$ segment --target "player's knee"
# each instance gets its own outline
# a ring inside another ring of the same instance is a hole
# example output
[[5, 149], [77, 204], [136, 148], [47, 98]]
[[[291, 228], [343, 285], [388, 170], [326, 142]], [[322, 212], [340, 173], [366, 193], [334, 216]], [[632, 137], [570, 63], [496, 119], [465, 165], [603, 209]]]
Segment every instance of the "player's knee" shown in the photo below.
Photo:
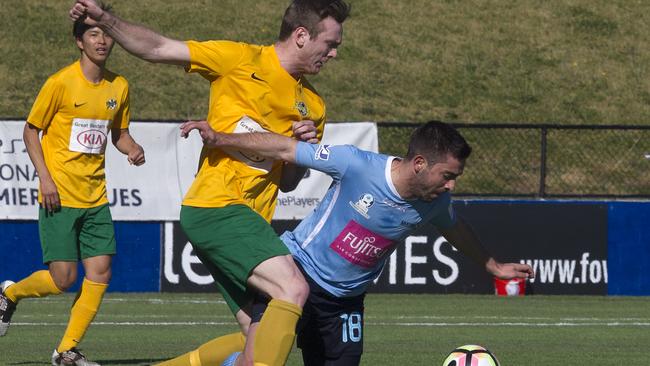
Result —
[[108, 284], [110, 281], [112, 276], [112, 272], [110, 262], [106, 261], [98, 260], [84, 263], [85, 277], [92, 282]]
[[301, 275], [301, 280], [299, 285], [299, 291], [298, 296], [299, 296], [298, 300], [298, 304], [302, 307], [306, 302], [308, 298], [310, 291], [309, 285], [308, 284], [305, 279]]
[[56, 261], [50, 263], [48, 269], [49, 273], [57, 288], [63, 292], [67, 291], [71, 287], [73, 286], [77, 279], [77, 264], [73, 262], [64, 262]]
[[72, 273], [68, 272], [69, 273], [51, 273], [53, 281], [57, 288], [63, 292], [67, 291], [71, 287], [73, 286], [76, 281], [76, 273]]
[[106, 271], [86, 273], [86, 278], [91, 281], [98, 283], [102, 283], [107, 284], [109, 283], [111, 279], [112, 273], [110, 269]]
[[299, 270], [295, 269], [297, 270], [287, 279], [283, 285], [284, 292], [288, 298], [287, 300], [301, 307], [303, 306], [307, 299], [309, 294], [309, 286]]

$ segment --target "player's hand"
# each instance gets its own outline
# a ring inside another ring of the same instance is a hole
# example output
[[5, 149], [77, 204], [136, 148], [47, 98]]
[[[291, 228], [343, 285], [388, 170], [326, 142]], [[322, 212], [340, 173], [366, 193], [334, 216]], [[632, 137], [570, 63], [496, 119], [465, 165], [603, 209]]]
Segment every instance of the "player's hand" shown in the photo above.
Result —
[[42, 199], [42, 206], [46, 209], [47, 213], [52, 213], [60, 209], [60, 199], [56, 185], [50, 176], [44, 178], [40, 178], [40, 188]]
[[303, 120], [301, 121], [293, 122], [292, 127], [293, 137], [297, 140], [313, 144], [319, 143], [317, 136], [317, 130], [314, 121], [308, 120]]
[[128, 153], [127, 158], [128, 162], [132, 165], [139, 166], [143, 165], [145, 162], [145, 158], [144, 149], [139, 144], [135, 144], [135, 148], [134, 148]]
[[95, 26], [101, 20], [105, 13], [100, 7], [95, 0], [76, 0], [75, 4], [72, 7], [69, 12], [69, 16], [73, 22], [74, 21], [85, 17], [84, 22], [85, 23], [91, 26]]
[[517, 278], [530, 279], [534, 278], [534, 272], [531, 266], [526, 264], [516, 263], [501, 263], [494, 261], [492, 258], [486, 265], [487, 270], [492, 274], [497, 277], [503, 279], [512, 279]]
[[180, 125], [181, 137], [187, 138], [192, 130], [197, 130], [202, 138], [204, 144], [208, 146], [213, 146], [216, 144], [217, 140], [216, 132], [211, 128], [207, 121], [204, 120], [200, 121], [188, 121]]
[[520, 263], [499, 263], [491, 257], [485, 264], [485, 268], [488, 272], [497, 277], [503, 280], [510, 280], [514, 278], [535, 278], [535, 274], [532, 267], [526, 264]]

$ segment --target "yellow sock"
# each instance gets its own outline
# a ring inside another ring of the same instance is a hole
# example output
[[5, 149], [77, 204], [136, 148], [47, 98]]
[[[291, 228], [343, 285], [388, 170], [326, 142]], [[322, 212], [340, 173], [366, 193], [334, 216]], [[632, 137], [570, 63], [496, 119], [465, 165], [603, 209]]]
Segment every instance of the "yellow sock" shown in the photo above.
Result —
[[29, 298], [42, 297], [61, 294], [62, 292], [55, 284], [48, 270], [42, 270], [33, 273], [29, 276], [18, 282], [8, 287], [4, 294], [15, 303], [24, 298]]
[[157, 366], [202, 366], [221, 365], [226, 358], [231, 354], [238, 351], [243, 351], [245, 344], [245, 337], [242, 333], [238, 332], [216, 338], [202, 345], [195, 350], [175, 358], [156, 365]]
[[302, 309], [296, 305], [280, 300], [274, 299], [269, 302], [268, 306], [263, 315], [255, 336], [254, 347], [254, 365], [281, 366], [285, 364], [292, 347], [295, 337], [296, 325], [302, 313]]
[[76, 346], [82, 339], [95, 316], [98, 310], [105, 292], [109, 284], [97, 283], [84, 278], [82, 287], [72, 307], [69, 322], [63, 338], [57, 349], [60, 353], [68, 350]]

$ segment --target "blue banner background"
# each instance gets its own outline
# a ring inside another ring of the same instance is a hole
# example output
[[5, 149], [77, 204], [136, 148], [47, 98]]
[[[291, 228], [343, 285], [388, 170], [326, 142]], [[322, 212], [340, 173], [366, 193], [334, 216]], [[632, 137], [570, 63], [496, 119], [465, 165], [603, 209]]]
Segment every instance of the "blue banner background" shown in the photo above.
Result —
[[[156, 292], [160, 290], [161, 222], [115, 222], [115, 229], [118, 254], [114, 257], [112, 269], [112, 279], [108, 290], [114, 292]], [[35, 271], [48, 268], [42, 263], [42, 255], [39, 238], [37, 221], [0, 221], [0, 265], [0, 282], [7, 279], [15, 281], [22, 279]], [[68, 291], [76, 291], [79, 287], [83, 273], [80, 265], [80, 274], [76, 285]]]
[[[607, 291], [608, 295], [650, 295], [650, 245], [650, 202], [608, 202], [600, 201], [591, 203], [606, 204], [608, 209], [607, 229], [609, 281]], [[161, 270], [161, 255], [163, 226], [161, 222], [115, 222], [118, 255], [114, 258], [113, 269], [113, 277], [109, 290], [115, 292], [160, 292]], [[41, 262], [41, 252], [38, 234], [38, 225], [36, 221], [0, 221], [0, 281], [5, 279], [18, 280], [24, 278], [34, 271], [46, 268]], [[539, 205], [564, 203], [568, 204], [587, 203], [583, 201], [519, 201], [513, 204]], [[481, 201], [471, 201], [476, 204]]]
[[646, 202], [641, 203], [635, 202], [615, 202], [608, 205], [608, 258], [610, 282], [608, 288], [608, 295], [650, 295], [650, 236], [650, 203]]

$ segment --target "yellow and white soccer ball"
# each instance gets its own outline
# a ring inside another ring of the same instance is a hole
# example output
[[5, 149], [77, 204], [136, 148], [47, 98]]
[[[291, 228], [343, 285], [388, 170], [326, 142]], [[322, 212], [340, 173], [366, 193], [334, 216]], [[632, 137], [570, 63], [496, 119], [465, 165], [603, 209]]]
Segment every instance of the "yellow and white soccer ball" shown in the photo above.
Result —
[[490, 351], [483, 347], [478, 345], [463, 345], [453, 350], [448, 356], [443, 363], [443, 366], [499, 366], [499, 363], [497, 359]]

